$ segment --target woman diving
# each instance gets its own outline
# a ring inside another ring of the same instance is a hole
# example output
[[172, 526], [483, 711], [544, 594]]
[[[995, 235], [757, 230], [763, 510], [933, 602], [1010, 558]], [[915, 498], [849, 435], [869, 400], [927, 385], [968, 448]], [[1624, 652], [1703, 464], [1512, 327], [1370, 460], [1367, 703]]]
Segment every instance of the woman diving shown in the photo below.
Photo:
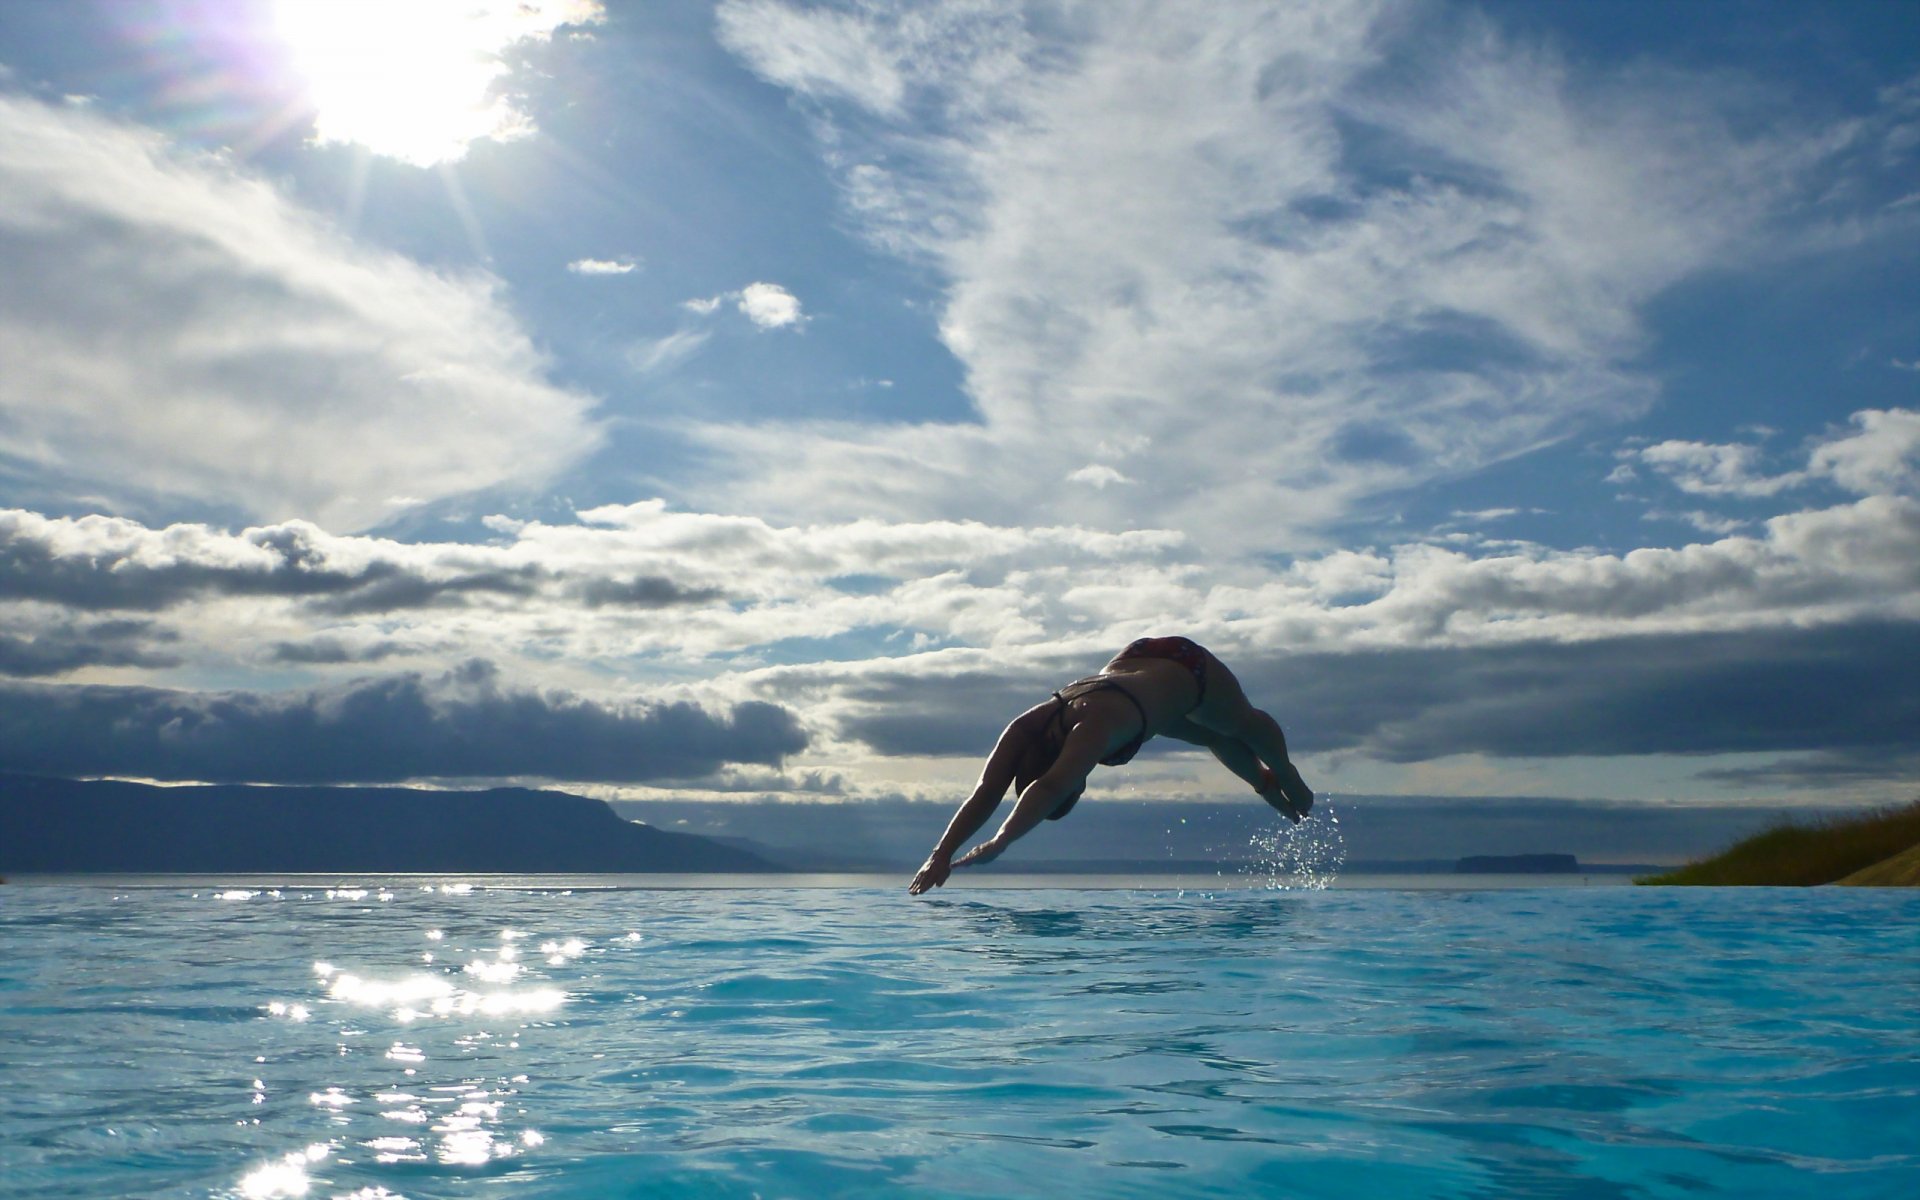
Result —
[[[1098, 674], [1066, 684], [1048, 700], [1017, 716], [1001, 734], [970, 796], [964, 801], [908, 888], [915, 896], [945, 883], [952, 869], [990, 862], [1042, 820], [1063, 818], [1078, 800], [1094, 765], [1124, 765], [1148, 739], [1161, 734], [1205, 748], [1273, 807], [1297, 823], [1309, 813], [1314, 797], [1289, 759], [1283, 731], [1269, 714], [1250, 705], [1236, 677], [1216, 656], [1184, 636], [1140, 638], [1123, 649]], [[994, 836], [955, 860], [952, 856], [998, 807], [1010, 785], [1016, 790], [1016, 804]]]

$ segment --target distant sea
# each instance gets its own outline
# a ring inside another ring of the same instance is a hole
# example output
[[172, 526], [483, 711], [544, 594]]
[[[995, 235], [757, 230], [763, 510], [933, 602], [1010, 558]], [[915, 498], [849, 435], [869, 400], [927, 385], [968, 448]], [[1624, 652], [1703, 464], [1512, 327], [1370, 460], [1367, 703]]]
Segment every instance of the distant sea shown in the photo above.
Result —
[[900, 1197], [1886, 1197], [1911, 1195], [1920, 1178], [1919, 907], [1912, 891], [1647, 889], [1550, 879], [1431, 877], [1420, 885], [1281, 890], [1213, 880], [1142, 888], [1003, 876], [984, 888], [985, 874], [915, 901], [900, 880], [421, 877], [36, 881], [0, 887], [0, 1189], [13, 1200], [83, 1197]]

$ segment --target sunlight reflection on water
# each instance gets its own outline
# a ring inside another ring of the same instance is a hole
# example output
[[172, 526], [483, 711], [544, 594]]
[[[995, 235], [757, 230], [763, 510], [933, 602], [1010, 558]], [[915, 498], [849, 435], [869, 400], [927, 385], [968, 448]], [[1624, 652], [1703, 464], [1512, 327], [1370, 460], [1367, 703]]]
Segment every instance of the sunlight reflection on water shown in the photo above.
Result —
[[[390, 1010], [393, 1019], [404, 1023], [431, 1016], [503, 1015], [551, 1012], [566, 1003], [565, 991], [551, 987], [496, 988], [480, 992], [458, 986], [449, 975], [417, 972], [395, 979], [378, 979], [343, 970], [328, 962], [315, 962], [313, 972], [326, 983], [326, 998], [364, 1008]], [[483, 954], [468, 961], [460, 971], [483, 984], [510, 985], [525, 972], [514, 943], [521, 935], [511, 929], [503, 931], [490, 959]], [[542, 943], [550, 965], [563, 965], [586, 950], [586, 942], [573, 937], [563, 942]], [[429, 941], [443, 941], [444, 931], [429, 928], [423, 934]], [[276, 1002], [267, 1007], [276, 1014], [276, 1005], [290, 1017], [297, 1006]], [[431, 953], [423, 956], [430, 963]]]
[[[351, 1115], [368, 1100], [381, 1120], [399, 1126], [349, 1140], [379, 1165], [436, 1163], [455, 1168], [472, 1168], [512, 1158], [546, 1141], [533, 1128], [508, 1128], [514, 1115], [506, 1110], [528, 1077], [521, 1073], [505, 1079], [426, 1083], [418, 1090], [389, 1088], [360, 1091], [350, 1084], [332, 1084], [308, 1094], [309, 1105], [358, 1130], [365, 1120]], [[421, 1020], [520, 1017], [557, 1013], [568, 1001], [565, 988], [536, 983], [514, 987], [528, 973], [517, 945], [526, 935], [512, 928], [501, 930], [494, 945], [452, 946], [453, 953], [471, 955], [462, 967], [392, 975], [374, 966], [350, 970], [332, 961], [315, 961], [311, 971], [324, 992], [313, 1000], [324, 1020], [329, 1006], [362, 1010], [407, 1027]], [[433, 1069], [432, 1059], [476, 1055], [497, 1044], [507, 1050], [517, 1049], [521, 1024], [508, 1029], [464, 1028], [436, 1053], [421, 1039], [390, 1039], [380, 1058], [401, 1068], [409, 1079]], [[310, 1189], [316, 1148], [253, 1168], [237, 1185], [243, 1197], [305, 1196]], [[542, 940], [539, 948], [547, 966], [564, 966], [589, 952], [589, 941], [578, 936]], [[268, 1014], [299, 1021], [312, 1019], [315, 1009], [301, 1002], [275, 1001], [265, 1006]], [[467, 898], [475, 893], [465, 884], [422, 889], [437, 897]], [[333, 888], [324, 893], [329, 901], [377, 895], [367, 888]], [[447, 944], [447, 930], [434, 926], [416, 932], [430, 943]], [[346, 1038], [371, 1033], [334, 1022], [338, 1037]], [[341, 1042], [341, 1056], [359, 1052], [359, 1046]], [[401, 1195], [366, 1190], [340, 1195]], [[462, 986], [461, 979], [473, 979], [478, 986]]]
[[239, 1194], [249, 1200], [275, 1200], [280, 1197], [300, 1197], [308, 1194], [311, 1184], [307, 1168], [324, 1160], [331, 1151], [330, 1145], [316, 1144], [287, 1155], [279, 1161], [262, 1165], [244, 1175], [238, 1183]]

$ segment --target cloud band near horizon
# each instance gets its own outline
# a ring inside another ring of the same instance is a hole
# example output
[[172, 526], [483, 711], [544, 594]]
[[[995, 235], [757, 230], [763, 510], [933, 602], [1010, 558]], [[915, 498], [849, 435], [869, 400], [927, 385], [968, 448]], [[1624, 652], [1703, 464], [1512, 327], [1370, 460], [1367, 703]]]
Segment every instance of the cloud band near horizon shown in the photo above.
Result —
[[171, 781], [291, 783], [388, 783], [409, 781], [514, 779], [615, 783], [696, 779], [733, 763], [776, 765], [809, 742], [791, 711], [752, 700], [718, 713], [687, 702], [617, 705], [563, 692], [504, 687], [494, 666], [476, 660], [436, 678], [410, 672], [359, 680], [345, 686], [288, 692], [187, 692], [146, 687], [0, 684], [0, 771], [78, 777], [115, 776]]

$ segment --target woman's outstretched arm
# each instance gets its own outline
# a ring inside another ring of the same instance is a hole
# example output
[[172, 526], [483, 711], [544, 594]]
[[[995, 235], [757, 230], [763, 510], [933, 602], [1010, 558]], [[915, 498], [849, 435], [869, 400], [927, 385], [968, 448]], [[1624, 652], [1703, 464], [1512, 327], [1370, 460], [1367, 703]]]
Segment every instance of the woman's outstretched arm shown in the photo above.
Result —
[[998, 807], [1014, 778], [1017, 766], [1037, 732], [1033, 718], [1035, 710], [1029, 710], [1008, 725], [996, 743], [971, 794], [959, 807], [932, 851], [909, 886], [910, 895], [917, 895], [943, 884], [951, 871], [953, 853], [979, 830]]
[[1013, 842], [1037, 826], [1068, 796], [1083, 788], [1088, 775], [1107, 749], [1111, 736], [1103, 723], [1084, 721], [1070, 732], [1058, 756], [1050, 768], [1023, 791], [1000, 828], [991, 839], [976, 846], [953, 865], [958, 867], [984, 864], [999, 856]]

